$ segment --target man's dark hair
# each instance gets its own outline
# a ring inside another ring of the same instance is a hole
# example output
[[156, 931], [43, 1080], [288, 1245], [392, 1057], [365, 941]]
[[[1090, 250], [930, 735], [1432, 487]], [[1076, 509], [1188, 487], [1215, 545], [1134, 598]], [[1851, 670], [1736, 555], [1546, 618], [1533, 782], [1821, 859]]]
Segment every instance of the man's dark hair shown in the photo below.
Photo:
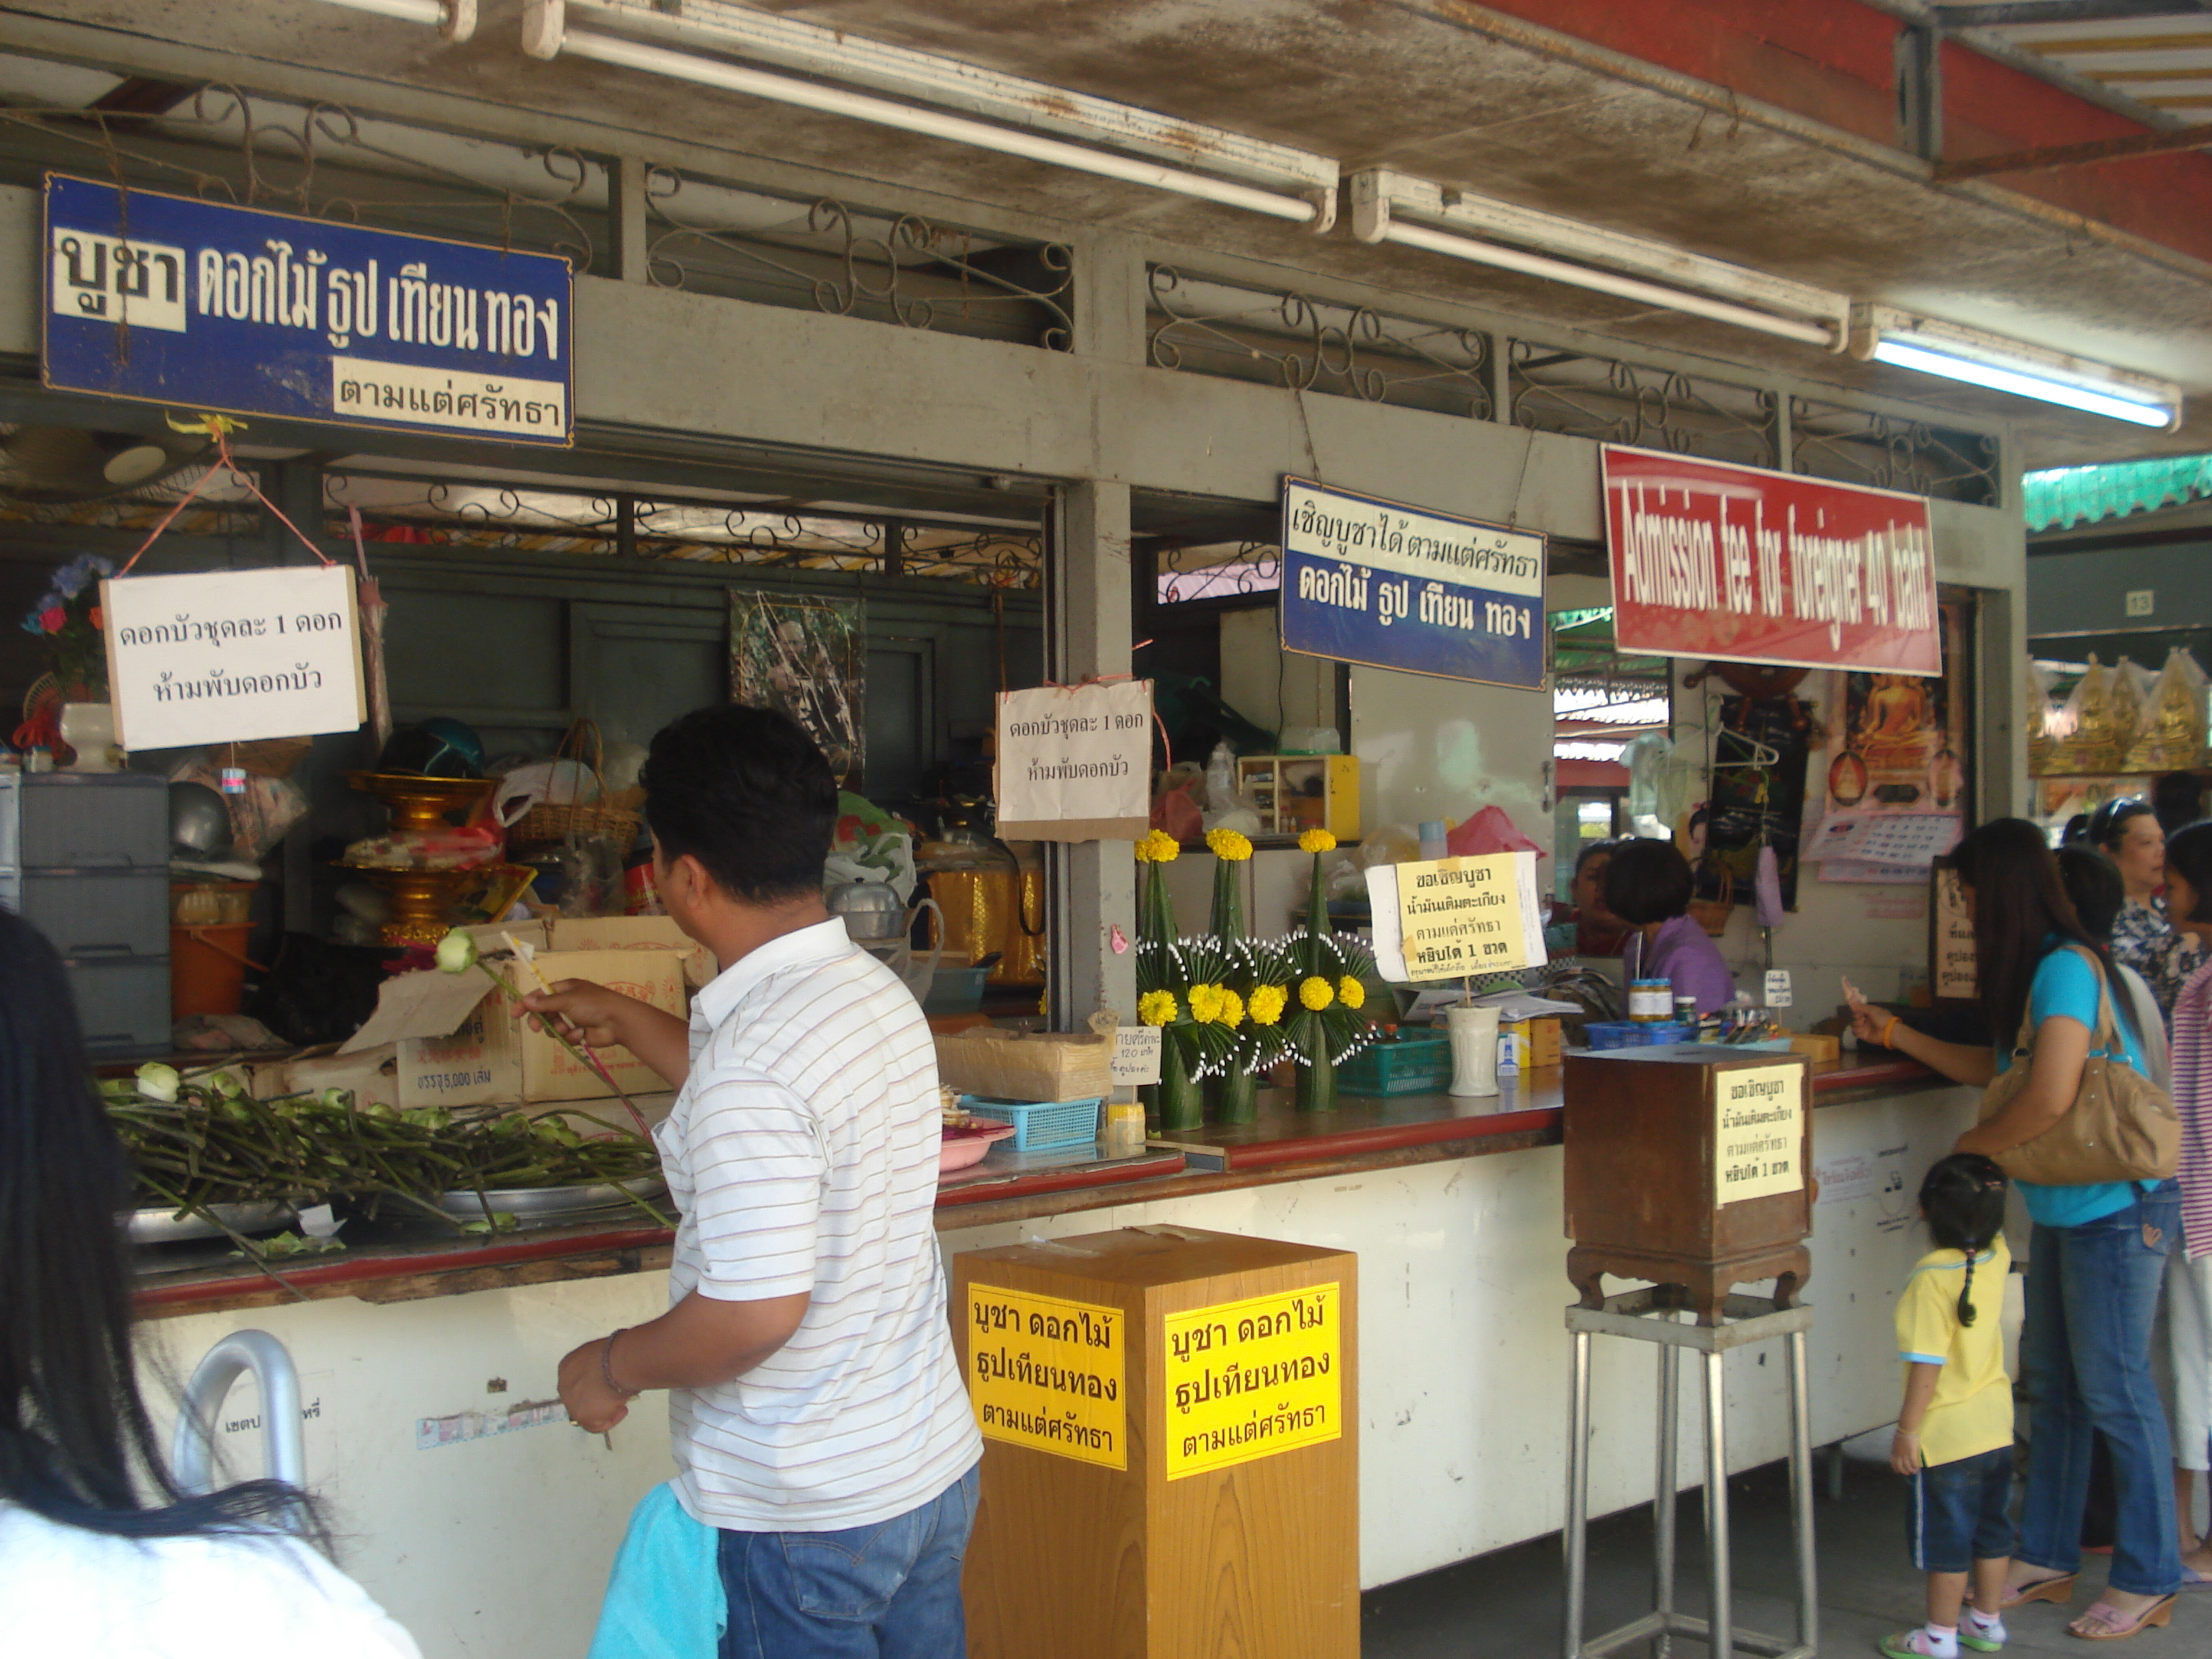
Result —
[[2116, 866], [2104, 854], [2082, 844], [2061, 848], [2056, 854], [2063, 886], [2086, 932], [2096, 939], [2107, 942], [2125, 902], [2124, 883]]
[[669, 861], [688, 854], [697, 858], [718, 886], [733, 898], [757, 905], [789, 900], [820, 890], [837, 811], [838, 786], [828, 762], [812, 739], [793, 719], [775, 710], [732, 705], [695, 710], [665, 726], [653, 738], [642, 772], [646, 817], [661, 856]]
[[1633, 927], [1668, 921], [1686, 914], [1694, 888], [1691, 865], [1669, 841], [1632, 836], [1616, 843], [1603, 880], [1606, 908]]
[[2203, 781], [2191, 772], [2173, 772], [2160, 776], [2154, 781], [2150, 796], [2154, 813], [2168, 836], [2203, 817]]

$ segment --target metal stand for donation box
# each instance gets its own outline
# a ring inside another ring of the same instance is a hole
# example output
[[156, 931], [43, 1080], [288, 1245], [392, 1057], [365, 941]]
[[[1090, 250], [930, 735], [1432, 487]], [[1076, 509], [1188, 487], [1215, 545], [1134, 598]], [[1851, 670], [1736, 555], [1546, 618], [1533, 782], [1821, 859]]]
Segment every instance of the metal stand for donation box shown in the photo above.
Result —
[[[1806, 1334], [1813, 1320], [1809, 1306], [1780, 1307], [1773, 1300], [1729, 1295], [1717, 1325], [1680, 1324], [1672, 1293], [1662, 1287], [1609, 1297], [1600, 1310], [1568, 1306], [1565, 1321], [1572, 1340], [1571, 1415], [1569, 1443], [1564, 1637], [1565, 1659], [1598, 1659], [1638, 1641], [1650, 1641], [1654, 1659], [1665, 1659], [1675, 1635], [1703, 1639], [1716, 1659], [1742, 1651], [1778, 1659], [1810, 1659], [1817, 1649], [1817, 1607]], [[1601, 1334], [1653, 1343], [1658, 1357], [1658, 1446], [1655, 1498], [1654, 1610], [1587, 1642], [1583, 1635], [1586, 1582], [1591, 1340]], [[1786, 1339], [1791, 1427], [1790, 1455], [1798, 1594], [1797, 1637], [1794, 1642], [1733, 1626], [1723, 1362], [1728, 1351], [1778, 1338]], [[1674, 1611], [1678, 1356], [1683, 1349], [1701, 1354], [1706, 1462], [1705, 1488], [1711, 1617], [1704, 1620]]]

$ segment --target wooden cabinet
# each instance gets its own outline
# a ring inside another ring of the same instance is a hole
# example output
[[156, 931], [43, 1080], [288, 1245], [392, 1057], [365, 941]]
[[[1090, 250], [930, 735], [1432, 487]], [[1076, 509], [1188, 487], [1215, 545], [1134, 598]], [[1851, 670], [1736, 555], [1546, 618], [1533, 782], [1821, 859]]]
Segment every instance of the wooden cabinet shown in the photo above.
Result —
[[1289, 1659], [1357, 1659], [1359, 1647], [1356, 1258], [1349, 1253], [1177, 1227], [1153, 1226], [963, 1254], [954, 1260], [955, 1339], [986, 1441], [981, 1500], [964, 1575], [969, 1652], [976, 1659], [1185, 1659], [1215, 1655]]
[[1567, 1268], [1586, 1308], [1603, 1305], [1603, 1274], [1672, 1286], [1679, 1305], [1696, 1309], [1701, 1323], [1716, 1323], [1730, 1285], [1775, 1279], [1778, 1304], [1789, 1307], [1811, 1270], [1804, 1243], [1812, 1224], [1809, 1062], [1802, 1055], [1702, 1045], [1569, 1054], [1565, 1062], [1564, 1129], [1566, 1232], [1575, 1242]]

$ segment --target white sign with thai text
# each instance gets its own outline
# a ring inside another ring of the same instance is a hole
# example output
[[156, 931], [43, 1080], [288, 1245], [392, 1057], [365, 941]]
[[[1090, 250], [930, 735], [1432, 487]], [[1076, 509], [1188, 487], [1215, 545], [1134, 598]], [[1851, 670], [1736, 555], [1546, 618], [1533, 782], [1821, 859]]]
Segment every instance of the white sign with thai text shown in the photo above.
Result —
[[1136, 839], [1149, 829], [1152, 708], [1151, 680], [1126, 680], [1063, 688], [1051, 686], [1001, 693], [998, 709], [996, 782], [998, 829], [1002, 838], [1072, 842]]
[[101, 605], [117, 740], [125, 749], [149, 750], [356, 730], [366, 717], [354, 574], [349, 568], [337, 566], [277, 568], [119, 579], [103, 581]]
[[1802, 1160], [1804, 1139], [1803, 1066], [1794, 1062], [1778, 1066], [1717, 1070], [1714, 1076], [1717, 1121], [1714, 1145], [1716, 1195], [1719, 1205], [1802, 1189], [1805, 1174]]

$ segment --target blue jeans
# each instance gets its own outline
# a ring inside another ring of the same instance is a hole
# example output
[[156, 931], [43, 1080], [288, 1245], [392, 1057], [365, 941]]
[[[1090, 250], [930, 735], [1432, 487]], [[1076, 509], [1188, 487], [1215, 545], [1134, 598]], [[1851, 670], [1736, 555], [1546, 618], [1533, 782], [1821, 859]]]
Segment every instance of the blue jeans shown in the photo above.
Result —
[[2179, 1577], [2168, 1428], [2150, 1367], [2150, 1334], [2168, 1254], [2181, 1237], [2179, 1184], [2169, 1181], [2118, 1212], [2075, 1226], [2034, 1227], [2027, 1283], [2021, 1364], [2030, 1400], [2030, 1454], [2020, 1530], [2020, 1559], [2059, 1573], [2076, 1571], [2094, 1436], [2101, 1431], [2110, 1448], [2117, 1491], [2116, 1537], [2108, 1583], [2120, 1591], [2159, 1596], [2175, 1590]]
[[931, 1501], [885, 1522], [841, 1531], [755, 1533], [721, 1530], [718, 1559], [729, 1613], [718, 1659], [965, 1659], [965, 1633], [960, 1577], [980, 1489], [980, 1463]]

